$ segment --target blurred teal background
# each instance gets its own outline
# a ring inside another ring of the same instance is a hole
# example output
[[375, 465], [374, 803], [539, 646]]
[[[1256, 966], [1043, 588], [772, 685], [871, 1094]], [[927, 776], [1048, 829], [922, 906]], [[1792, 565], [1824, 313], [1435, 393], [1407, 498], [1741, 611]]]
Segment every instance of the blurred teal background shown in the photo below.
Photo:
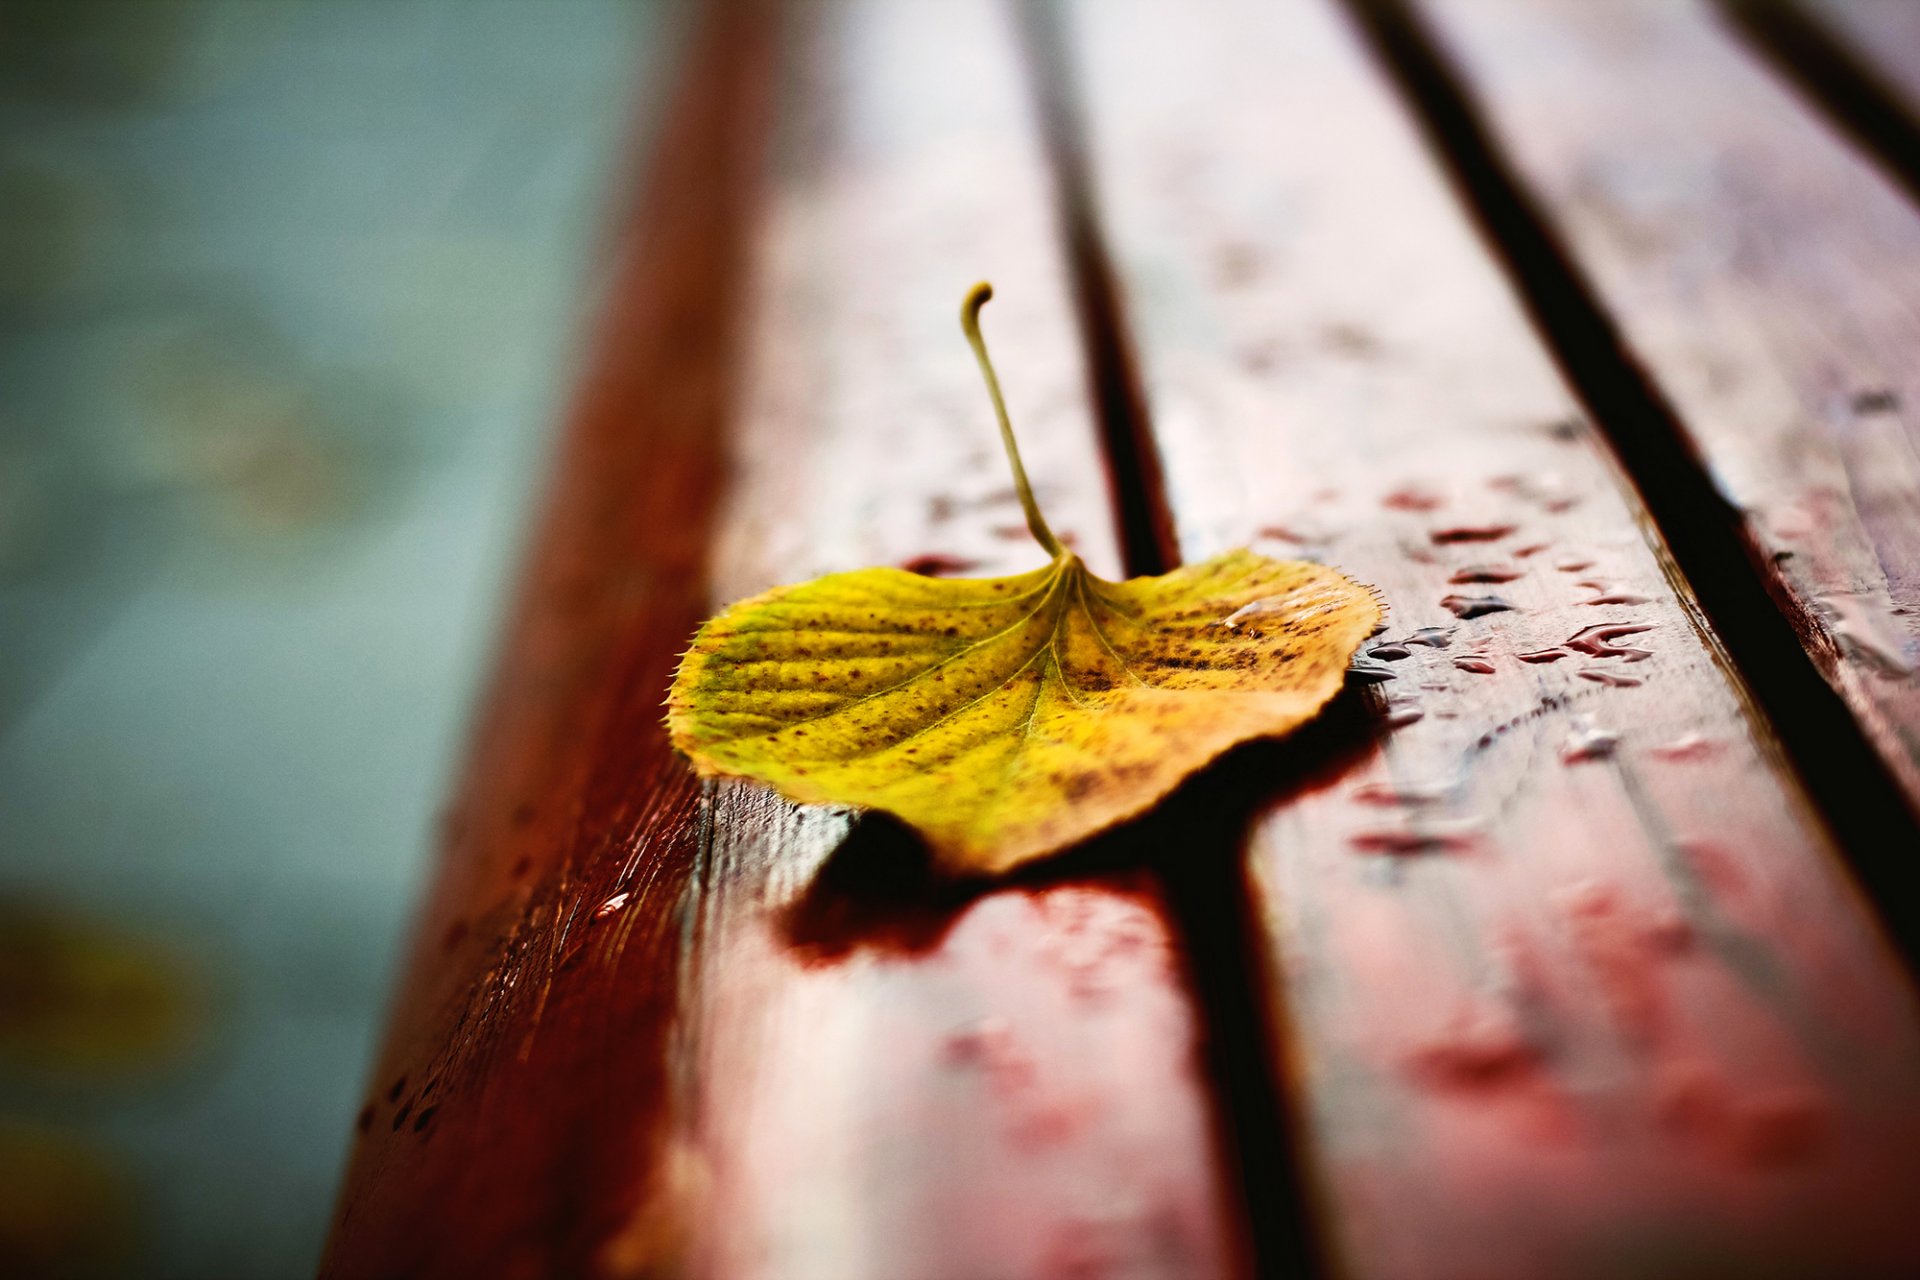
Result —
[[316, 1262], [374, 1042], [469, 709], [595, 297], [594, 248], [635, 164], [674, 10], [634, 0], [0, 0], [0, 1274], [233, 1277], [310, 1275]]

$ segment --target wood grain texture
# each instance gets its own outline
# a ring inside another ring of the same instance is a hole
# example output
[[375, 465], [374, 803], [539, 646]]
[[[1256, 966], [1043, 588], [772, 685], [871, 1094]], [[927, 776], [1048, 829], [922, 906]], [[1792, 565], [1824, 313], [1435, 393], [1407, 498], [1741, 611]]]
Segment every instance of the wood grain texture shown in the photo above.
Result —
[[460, 804], [459, 815], [349, 1179], [328, 1264], [329, 1275], [669, 1276], [932, 1280], [1064, 1275], [1213, 1276], [1238, 1268], [1181, 958], [1158, 890], [1137, 874], [1057, 879], [989, 892], [938, 887], [886, 824], [789, 806], [750, 784], [699, 786], [666, 749], [660, 709], [674, 660], [706, 610], [772, 584], [879, 561], [990, 575], [1039, 564], [1006, 476], [988, 406], [956, 323], [961, 295], [982, 274], [1003, 284], [986, 320], [1053, 524], [1104, 572], [1119, 568], [1063, 266], [1011, 30], [988, 0], [905, 6], [876, 1], [773, 9], [714, 4], [637, 217], [594, 369], [563, 448], [559, 476]]
[[1237, 546], [1323, 558], [1383, 588], [1393, 614], [1370, 659], [1373, 728], [1288, 791], [1252, 837], [1251, 870], [1265, 915], [1309, 1167], [1338, 1269], [1366, 1277], [1898, 1274], [1920, 1260], [1906, 1192], [1920, 1166], [1920, 1042], [1914, 996], [1634, 499], [1570, 397], [1385, 85], [1329, 5], [1080, 0], [1069, 24], [1087, 100], [1094, 174], [1185, 556]]
[[1920, 337], [1920, 219], [1900, 190], [1698, 4], [1522, 5], [1451, 1], [1423, 6], [1478, 90], [1515, 164], [1554, 220], [1636, 356], [1672, 402], [1723, 493], [1743, 513], [1748, 537], [1814, 661], [1853, 710], [1913, 802], [1920, 806], [1920, 468], [1911, 406], [1920, 404], [1920, 372], [1911, 356]]

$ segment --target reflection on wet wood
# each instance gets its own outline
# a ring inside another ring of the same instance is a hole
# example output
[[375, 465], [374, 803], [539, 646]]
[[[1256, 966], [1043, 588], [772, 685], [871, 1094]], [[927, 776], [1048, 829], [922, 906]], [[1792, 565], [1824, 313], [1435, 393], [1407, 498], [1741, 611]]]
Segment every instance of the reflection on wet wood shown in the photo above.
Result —
[[1255, 835], [1251, 863], [1281, 992], [1280, 1034], [1335, 1255], [1353, 1275], [1550, 1276], [1808, 1265], [1887, 1266], [1920, 1250], [1902, 1208], [1920, 1134], [1920, 1040], [1912, 993], [1668, 559], [1381, 79], [1332, 5], [1106, 3], [1084, 0], [1071, 27], [1087, 91], [1093, 161], [1183, 553], [1197, 558], [1240, 543], [1327, 559], [1383, 587], [1394, 613], [1362, 664], [1377, 728], [1357, 761], [1284, 799]]
[[995, 891], [935, 884], [916, 845], [883, 820], [792, 807], [749, 785], [700, 786], [666, 752], [659, 711], [673, 660], [707, 608], [778, 582], [888, 561], [936, 572], [1003, 573], [1036, 565], [956, 314], [962, 294], [981, 275], [1004, 284], [988, 320], [1052, 521], [1095, 566], [1120, 570], [1063, 265], [1011, 24], [988, 0], [927, 7], [863, 1], [806, 7], [777, 26], [717, 5], [638, 216], [596, 369], [571, 427], [519, 617], [480, 737], [438, 887], [340, 1212], [328, 1274], [893, 1277], [1107, 1273], [1188, 1278], [1237, 1272], [1240, 1246], [1220, 1176], [1190, 986], [1161, 891], [1145, 872], [1081, 867]]
[[[992, 1], [715, 4], [687, 54], [686, 81], [623, 242], [597, 357], [579, 399], [342, 1199], [327, 1274], [777, 1277], [1210, 1276], [1304, 1267], [1276, 1097], [1291, 1106], [1317, 1234], [1337, 1268], [1380, 1278], [1897, 1269], [1920, 1256], [1904, 1203], [1920, 1151], [1920, 1041], [1912, 993], [1638, 496], [1560, 379], [1389, 87], [1333, 4], [1078, 0], [1061, 7], [1054, 107], [1083, 108], [1088, 170], [1066, 134], [1043, 147], [1009, 13]], [[993, 889], [935, 879], [913, 838], [886, 818], [791, 806], [750, 784], [698, 784], [666, 748], [660, 705], [677, 652], [710, 608], [776, 583], [873, 563], [984, 576], [1036, 565], [954, 311], [979, 276], [1001, 285], [988, 321], [1049, 517], [1098, 572], [1135, 570], [1165, 542], [1193, 559], [1239, 545], [1334, 562], [1382, 588], [1393, 612], [1341, 701], [1294, 740], [1240, 750], [1141, 823]], [[1511, 124], [1524, 159], [1752, 526], [1829, 673], [1900, 770], [1911, 680], [1902, 518], [1916, 489], [1903, 446], [1902, 295], [1913, 215], [1689, 9], [1449, 0], [1433, 4]], [[1841, 217], [1820, 184], [1859, 195]]]
[[1854, 711], [1915, 804], [1920, 799], [1920, 465], [1909, 420], [1920, 393], [1912, 352], [1920, 334], [1909, 300], [1920, 285], [1920, 222], [1906, 196], [1701, 6], [1630, 2], [1605, 9], [1449, 1], [1428, 6], [1438, 30], [1482, 94], [1499, 138], [1564, 235], [1629, 344], [1671, 401], [1720, 488], [1741, 511], [1755, 560], [1765, 566], [1814, 660]]

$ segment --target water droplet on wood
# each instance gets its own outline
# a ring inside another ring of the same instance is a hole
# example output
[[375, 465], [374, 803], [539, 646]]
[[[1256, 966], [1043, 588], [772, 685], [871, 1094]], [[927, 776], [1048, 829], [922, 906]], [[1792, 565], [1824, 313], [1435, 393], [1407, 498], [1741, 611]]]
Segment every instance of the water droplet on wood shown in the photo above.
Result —
[[1364, 684], [1378, 684], [1396, 679], [1396, 674], [1391, 667], [1384, 663], [1363, 656], [1353, 659], [1348, 668], [1348, 674], [1351, 679]]
[[1571, 648], [1594, 657], [1617, 657], [1629, 662], [1638, 662], [1651, 657], [1652, 653], [1647, 650], [1614, 644], [1621, 637], [1643, 633], [1653, 629], [1651, 624], [1624, 623], [1600, 623], [1581, 629], [1565, 643]]
[[1689, 732], [1669, 742], [1658, 745], [1650, 749], [1649, 754], [1657, 758], [1672, 761], [1688, 761], [1708, 758], [1717, 753], [1719, 744], [1699, 732]]
[[1448, 595], [1441, 600], [1442, 606], [1464, 620], [1499, 612], [1512, 611], [1515, 605], [1499, 596], [1486, 596], [1472, 597], [1457, 595]]
[[1350, 797], [1357, 803], [1386, 807], [1417, 807], [1442, 803], [1452, 794], [1452, 788], [1448, 786], [1374, 782], [1356, 787]]
[[1912, 674], [1915, 668], [1907, 656], [1907, 637], [1888, 609], [1877, 601], [1858, 594], [1835, 593], [1818, 597], [1824, 615], [1828, 615], [1829, 628], [1845, 650], [1880, 675], [1901, 679]]
[[1349, 844], [1358, 852], [1396, 857], [1412, 857], [1426, 854], [1463, 851], [1472, 847], [1478, 832], [1477, 824], [1467, 823], [1426, 824], [1418, 829], [1408, 828], [1383, 828], [1356, 832], [1349, 837]]
[[1392, 509], [1424, 512], [1434, 510], [1444, 504], [1443, 496], [1429, 489], [1414, 485], [1405, 485], [1387, 494], [1382, 500], [1382, 506]]
[[979, 561], [941, 553], [930, 553], [914, 557], [901, 563], [900, 567], [909, 572], [924, 576], [940, 577], [962, 574], [977, 567]]
[[1597, 593], [1593, 597], [1580, 601], [1581, 605], [1635, 605], [1647, 603], [1649, 598], [1635, 592], [1599, 579], [1586, 579], [1575, 584]]
[[1463, 567], [1450, 576], [1449, 582], [1458, 585], [1485, 583], [1494, 584], [1510, 582], [1523, 576], [1523, 571], [1514, 566], [1501, 564], [1483, 564]]
[[1560, 757], [1563, 763], [1572, 764], [1607, 759], [1614, 755], [1620, 742], [1617, 734], [1600, 727], [1586, 716], [1575, 718], [1573, 727], [1561, 746]]
[[1457, 1023], [1448, 1033], [1424, 1046], [1408, 1061], [1415, 1078], [1432, 1087], [1452, 1091], [1478, 1091], [1513, 1084], [1530, 1076], [1541, 1061], [1541, 1053], [1521, 1033], [1510, 1017], [1484, 1014]]
[[1429, 536], [1431, 541], [1437, 545], [1494, 541], [1507, 536], [1514, 532], [1517, 526], [1509, 523], [1493, 523], [1491, 524], [1454, 526], [1431, 531]]

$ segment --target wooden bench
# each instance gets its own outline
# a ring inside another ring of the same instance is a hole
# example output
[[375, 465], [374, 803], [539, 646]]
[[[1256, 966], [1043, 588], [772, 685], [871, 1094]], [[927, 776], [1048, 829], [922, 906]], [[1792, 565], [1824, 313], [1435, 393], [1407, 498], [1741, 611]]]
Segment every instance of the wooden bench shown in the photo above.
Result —
[[[1920, 405], [1920, 228], [1907, 173], [1781, 71], [1776, 18], [1655, 0], [1148, 0], [709, 2], [691, 21], [679, 85], [608, 266], [609, 298], [369, 1097], [325, 1269], [329, 1276], [669, 1276], [908, 1280], [1317, 1274], [1402, 1278], [1920, 1275], [1920, 1027], [1910, 969], [1916, 916], [1894, 879], [1920, 850], [1920, 469], [1908, 405]], [[1036, 565], [952, 310], [976, 277], [1000, 287], [988, 324], [1049, 516], [1099, 572], [1143, 573], [1238, 546], [1327, 560], [1382, 588], [1392, 616], [1330, 712], [1291, 741], [1240, 750], [1144, 821], [1003, 885], [946, 885], [885, 825], [694, 777], [666, 746], [660, 704], [679, 651], [713, 607], [776, 583], [881, 562], [971, 576]], [[1852, 8], [1790, 15], [1873, 55], [1889, 86], [1920, 82], [1918, 32], [1896, 3]]]

